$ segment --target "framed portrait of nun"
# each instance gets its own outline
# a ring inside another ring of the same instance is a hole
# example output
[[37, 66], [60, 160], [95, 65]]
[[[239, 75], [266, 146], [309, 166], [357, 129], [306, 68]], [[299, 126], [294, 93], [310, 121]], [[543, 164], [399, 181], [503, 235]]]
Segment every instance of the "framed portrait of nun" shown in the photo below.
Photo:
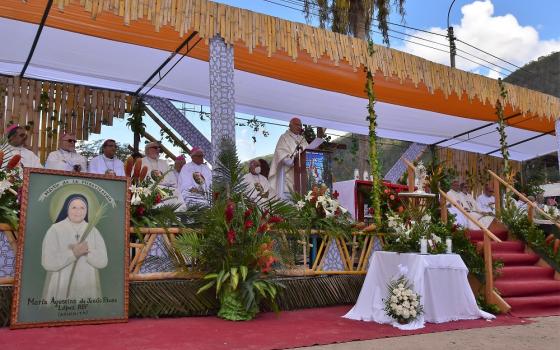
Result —
[[125, 322], [128, 318], [129, 203], [127, 192], [129, 184], [128, 178], [106, 175], [80, 174], [72, 172], [38, 169], [25, 169], [21, 199], [21, 211], [16, 262], [15, 280], [10, 322], [12, 328], [118, 322]]

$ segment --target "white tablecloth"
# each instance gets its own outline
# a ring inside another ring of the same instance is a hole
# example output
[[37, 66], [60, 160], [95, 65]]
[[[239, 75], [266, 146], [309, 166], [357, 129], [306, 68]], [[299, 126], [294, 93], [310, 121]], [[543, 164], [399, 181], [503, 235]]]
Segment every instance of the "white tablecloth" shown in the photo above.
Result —
[[[350, 319], [386, 323], [405, 330], [424, 328], [424, 322], [439, 323], [464, 319], [474, 319], [481, 318], [492, 319], [494, 316], [479, 309], [467, 279], [468, 269], [458, 254], [429, 255], [411, 254], [400, 254], [392, 252], [375, 252], [356, 304], [344, 317]], [[385, 314], [383, 300], [389, 296], [387, 286], [390, 281], [399, 277], [403, 273], [414, 286], [414, 290], [421, 296], [421, 303], [424, 307], [424, 313], [413, 322], [402, 326]]]

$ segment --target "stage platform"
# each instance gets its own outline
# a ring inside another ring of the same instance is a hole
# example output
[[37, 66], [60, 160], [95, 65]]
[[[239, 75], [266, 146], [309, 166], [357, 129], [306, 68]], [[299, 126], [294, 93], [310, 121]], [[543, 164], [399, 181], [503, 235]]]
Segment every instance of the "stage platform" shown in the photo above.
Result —
[[[202, 286], [204, 281], [200, 280], [172, 279], [168, 280], [130, 282], [129, 301], [129, 317], [134, 318], [186, 317], [192, 316], [215, 315], [219, 306], [212, 292], [197, 295], [196, 291]], [[365, 275], [331, 275], [329, 276], [294, 277], [278, 277], [274, 278], [286, 286], [285, 290], [281, 293], [277, 300], [279, 308], [283, 311], [341, 305], [352, 305], [357, 301]], [[11, 285], [0, 285], [0, 327], [9, 326], [10, 310], [13, 289]]]

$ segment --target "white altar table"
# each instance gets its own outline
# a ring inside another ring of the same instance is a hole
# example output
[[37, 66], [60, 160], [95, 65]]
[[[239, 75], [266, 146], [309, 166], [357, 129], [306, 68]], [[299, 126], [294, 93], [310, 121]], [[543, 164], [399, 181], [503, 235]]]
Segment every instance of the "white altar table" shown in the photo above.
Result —
[[[425, 255], [409, 253], [403, 254], [388, 252], [378, 251], [374, 254], [356, 304], [344, 317], [350, 319], [390, 324], [404, 330], [423, 328], [425, 322], [438, 323], [466, 319], [474, 319], [481, 318], [492, 319], [496, 317], [479, 309], [467, 279], [468, 269], [458, 254]], [[421, 303], [424, 307], [424, 314], [418, 317], [415, 321], [405, 325], [401, 325], [385, 314], [383, 300], [388, 297], [387, 285], [393, 279], [399, 278], [402, 273], [413, 283], [415, 292], [421, 296]]]

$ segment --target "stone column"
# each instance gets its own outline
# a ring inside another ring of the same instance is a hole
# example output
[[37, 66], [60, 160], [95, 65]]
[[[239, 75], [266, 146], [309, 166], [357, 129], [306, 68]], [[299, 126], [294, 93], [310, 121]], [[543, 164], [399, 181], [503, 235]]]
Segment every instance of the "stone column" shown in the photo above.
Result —
[[559, 170], [560, 172], [560, 119], [557, 119], [555, 123], [555, 128], [557, 144], [557, 152], [558, 158]]
[[235, 143], [235, 115], [234, 84], [234, 62], [233, 47], [226, 45], [224, 41], [220, 36], [216, 35], [210, 42], [209, 72], [210, 80], [210, 99], [211, 121], [211, 137], [213, 158], [215, 162], [219, 153], [220, 141], [224, 138], [228, 138]]

